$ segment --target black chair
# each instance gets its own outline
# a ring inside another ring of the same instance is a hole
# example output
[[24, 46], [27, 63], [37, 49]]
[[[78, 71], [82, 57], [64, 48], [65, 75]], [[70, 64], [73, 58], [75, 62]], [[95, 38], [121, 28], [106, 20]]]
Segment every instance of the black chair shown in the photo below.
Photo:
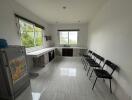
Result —
[[91, 55], [91, 58], [87, 57], [85, 57], [85, 71], [89, 65], [89, 63], [95, 63], [96, 61], [96, 56], [95, 58], [96, 53], [93, 52]]
[[[94, 74], [95, 72], [96, 77], [95, 81], [93, 85], [92, 90], [94, 89], [96, 82], [98, 78], [109, 79], [110, 87], [110, 91], [112, 94], [111, 83], [112, 75], [114, 71], [119, 67], [110, 61], [108, 60], [106, 60], [102, 68], [103, 69], [93, 69]], [[110, 73], [103, 68], [107, 65], [107, 67], [111, 68], [112, 70], [112, 72]], [[91, 74], [92, 76], [92, 73]]]
[[85, 58], [91, 59], [92, 57], [92, 53], [94, 53], [90, 50], [88, 50], [87, 54], [82, 56], [82, 60], [85, 61]]
[[87, 64], [86, 59], [92, 59], [92, 53], [93, 53], [90, 49], [87, 54], [88, 55], [83, 55], [81, 61], [82, 59], [83, 66], [84, 64], [84, 68], [86, 71]]
[[83, 55], [83, 57], [91, 58], [93, 52], [90, 50], [89, 49], [87, 55]]
[[[87, 72], [87, 77], [90, 70], [90, 68], [97, 68], [95, 69], [100, 68], [101, 68], [101, 62], [104, 62], [104, 58], [95, 53], [92, 54], [95, 56], [94, 61], [90, 60], [92, 61], [87, 61], [89, 64], [89, 68]], [[97, 61], [98, 59], [98, 63]], [[93, 70], [92, 69], [92, 71], [93, 71]], [[90, 76], [91, 76], [91, 75], [90, 74]]]

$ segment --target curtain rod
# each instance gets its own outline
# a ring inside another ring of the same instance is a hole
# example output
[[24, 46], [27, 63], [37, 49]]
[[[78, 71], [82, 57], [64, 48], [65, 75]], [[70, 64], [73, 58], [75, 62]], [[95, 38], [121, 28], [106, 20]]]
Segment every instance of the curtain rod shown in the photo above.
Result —
[[57, 30], [60, 31], [80, 31], [80, 29], [60, 29], [62, 30]]
[[40, 28], [45, 29], [45, 27], [41, 25], [36, 23], [36, 22], [30, 20], [17, 14], [14, 14], [15, 16], [21, 19], [31, 23]]

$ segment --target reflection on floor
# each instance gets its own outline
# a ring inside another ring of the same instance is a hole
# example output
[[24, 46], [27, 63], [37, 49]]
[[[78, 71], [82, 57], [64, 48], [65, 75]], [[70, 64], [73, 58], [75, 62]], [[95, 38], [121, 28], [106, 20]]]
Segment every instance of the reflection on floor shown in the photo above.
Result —
[[63, 76], [71, 76], [72, 78], [72, 76], [76, 77], [76, 68], [60, 68], [60, 74]]
[[[95, 87], [94, 91], [92, 91], [93, 79], [89, 80], [86, 74], [86, 71], [84, 71], [83, 66], [79, 57], [71, 57], [73, 58], [68, 57], [62, 58], [63, 57], [58, 57], [50, 63], [44, 68], [43, 68], [40, 70], [38, 70], [39, 75], [40, 76], [36, 78], [31, 80], [32, 95], [33, 99], [31, 100], [116, 100], [115, 96], [112, 94], [110, 94], [109, 89], [102, 80], [98, 81]], [[23, 100], [29, 100], [25, 95], [25, 99]]]
[[32, 93], [33, 100], [39, 100], [40, 99], [40, 95], [42, 94], [33, 92]]

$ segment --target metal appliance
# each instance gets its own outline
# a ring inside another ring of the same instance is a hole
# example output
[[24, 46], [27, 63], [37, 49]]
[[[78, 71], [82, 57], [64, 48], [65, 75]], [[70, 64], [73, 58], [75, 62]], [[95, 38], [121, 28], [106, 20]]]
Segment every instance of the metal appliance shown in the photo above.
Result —
[[15, 98], [21, 94], [30, 84], [30, 80], [28, 76], [27, 69], [26, 56], [25, 47], [23, 46], [8, 46], [8, 47], [1, 49], [0, 50], [0, 100], [15, 100]]

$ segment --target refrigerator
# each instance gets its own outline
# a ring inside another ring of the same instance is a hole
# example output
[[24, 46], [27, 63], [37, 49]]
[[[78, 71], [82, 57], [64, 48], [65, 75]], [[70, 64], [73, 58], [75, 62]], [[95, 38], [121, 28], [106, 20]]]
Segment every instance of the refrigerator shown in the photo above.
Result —
[[25, 47], [23, 46], [9, 46], [6, 48], [0, 49], [0, 100], [15, 100], [26, 88], [30, 86], [30, 80], [28, 75], [26, 59], [26, 54]]

